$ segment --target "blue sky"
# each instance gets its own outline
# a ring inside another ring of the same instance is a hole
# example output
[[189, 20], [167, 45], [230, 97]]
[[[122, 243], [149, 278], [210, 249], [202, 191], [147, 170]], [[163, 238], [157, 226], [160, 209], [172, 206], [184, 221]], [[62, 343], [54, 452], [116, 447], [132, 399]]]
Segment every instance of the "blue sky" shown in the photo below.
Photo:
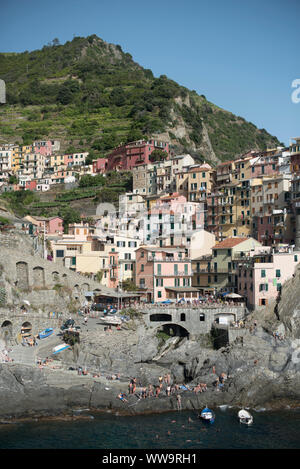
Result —
[[292, 81], [300, 78], [300, 26], [300, 0], [184, 0], [58, 0], [0, 0], [0, 52], [19, 52], [39, 49], [57, 37], [62, 44], [76, 36], [97, 35], [106, 41], [121, 45], [123, 50], [130, 53], [135, 61], [152, 70], [155, 76], [164, 74], [186, 87], [206, 96], [209, 101], [254, 123], [257, 127], [265, 129], [288, 145], [290, 137], [300, 136], [300, 105], [292, 102]]

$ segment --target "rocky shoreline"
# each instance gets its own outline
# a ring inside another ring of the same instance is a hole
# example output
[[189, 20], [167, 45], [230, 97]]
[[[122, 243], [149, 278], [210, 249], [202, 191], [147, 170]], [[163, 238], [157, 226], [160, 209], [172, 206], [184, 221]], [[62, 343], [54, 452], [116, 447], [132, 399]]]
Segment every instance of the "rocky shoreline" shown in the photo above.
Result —
[[[224, 405], [236, 407], [275, 409], [296, 408], [300, 403], [300, 319], [299, 298], [300, 270], [297, 270], [296, 276], [284, 285], [282, 295], [279, 302], [263, 312], [258, 312], [246, 318], [245, 327], [235, 341], [219, 349], [214, 348], [213, 336], [201, 335], [192, 339], [185, 337], [164, 337], [163, 341], [157, 331], [147, 327], [141, 318], [130, 321], [121, 331], [106, 332], [97, 319], [89, 318], [87, 326], [81, 325], [80, 343], [54, 357], [52, 365], [40, 368], [35, 361], [30, 365], [22, 363], [23, 349], [19, 360], [0, 364], [0, 420], [13, 421], [17, 419], [52, 418], [72, 418], [79, 408], [93, 411], [116, 412], [129, 415], [177, 411], [176, 393], [181, 395], [181, 409], [198, 411], [207, 405], [213, 408]], [[157, 386], [160, 376], [170, 375], [171, 383], [179, 386], [184, 384], [193, 389], [200, 383], [207, 384], [207, 391], [198, 393], [180, 390], [168, 397], [163, 387], [159, 396], [139, 400], [141, 387]], [[58, 334], [53, 334], [53, 343], [50, 338], [37, 347], [37, 353], [47, 357], [60, 339]], [[134, 395], [128, 395], [129, 379], [136, 377], [138, 385]], [[228, 377], [219, 391], [215, 385], [216, 379], [223, 373]], [[76, 372], [79, 365], [89, 370], [87, 376], [81, 376]], [[128, 402], [118, 399], [120, 392], [125, 393]], [[119, 375], [120, 379], [114, 380], [108, 379], [113, 375]]]
[[[191, 410], [198, 411], [207, 406], [214, 408], [224, 405], [233, 407], [264, 408], [268, 410], [300, 407], [300, 381], [299, 364], [292, 361], [291, 356], [293, 349], [290, 340], [279, 342], [261, 329], [252, 334], [247, 334], [243, 341], [218, 350], [202, 348], [198, 342], [185, 340], [175, 349], [167, 350], [160, 363], [149, 360], [141, 361], [138, 341], [135, 347], [135, 358], [127, 356], [127, 360], [120, 361], [121, 346], [114, 357], [110, 350], [111, 369], [115, 369], [114, 360], [123, 365], [120, 380], [110, 380], [104, 375], [95, 378], [91, 372], [86, 376], [80, 376], [75, 368], [69, 367], [75, 354], [80, 362], [81, 354], [85, 353], [85, 363], [92, 364], [98, 349], [93, 349], [93, 358], [88, 356], [84, 347], [76, 354], [71, 351], [63, 352], [64, 356], [53, 363], [64, 367], [60, 369], [25, 365], [12, 362], [0, 364], [0, 419], [6, 423], [22, 419], [63, 418], [81, 418], [79, 409], [89, 409], [89, 412], [113, 412], [122, 415], [138, 415], [142, 414], [178, 411], [176, 394], [181, 394], [181, 410]], [[141, 387], [138, 386], [134, 395], [128, 395], [128, 376], [137, 376], [138, 383], [144, 386], [157, 383], [162, 372], [170, 372], [173, 383], [187, 383], [192, 390], [199, 382], [207, 383], [207, 391], [197, 393], [180, 389], [167, 397], [164, 386], [158, 397], [147, 397], [143, 400], [140, 395]], [[222, 388], [218, 389], [214, 384], [217, 376], [224, 371], [228, 376]], [[149, 354], [153, 357], [154, 343], [144, 342], [149, 347], [144, 346], [143, 352], [144, 359]], [[126, 393], [126, 402], [119, 399], [119, 392]], [[130, 343], [130, 349], [133, 354], [134, 347]]]

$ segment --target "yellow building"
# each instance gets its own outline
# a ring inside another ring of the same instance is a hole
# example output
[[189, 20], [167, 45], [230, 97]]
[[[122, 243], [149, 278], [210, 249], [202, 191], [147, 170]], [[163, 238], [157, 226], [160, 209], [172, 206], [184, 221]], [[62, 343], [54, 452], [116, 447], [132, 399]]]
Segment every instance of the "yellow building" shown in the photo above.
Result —
[[241, 236], [245, 237], [250, 236], [252, 231], [251, 204], [251, 192], [250, 188], [247, 184], [243, 185], [242, 183], [236, 184], [231, 183], [219, 188], [221, 195], [219, 196], [218, 213], [220, 240], [230, 237]]
[[188, 178], [187, 182], [188, 186], [188, 201], [193, 202], [204, 202], [206, 199], [206, 194], [211, 193], [214, 186], [215, 180], [215, 170], [208, 165], [207, 164], [198, 167], [190, 168], [188, 172]]
[[66, 167], [64, 163], [64, 155], [51, 155], [50, 158], [50, 167], [54, 168], [56, 170], [62, 166]]

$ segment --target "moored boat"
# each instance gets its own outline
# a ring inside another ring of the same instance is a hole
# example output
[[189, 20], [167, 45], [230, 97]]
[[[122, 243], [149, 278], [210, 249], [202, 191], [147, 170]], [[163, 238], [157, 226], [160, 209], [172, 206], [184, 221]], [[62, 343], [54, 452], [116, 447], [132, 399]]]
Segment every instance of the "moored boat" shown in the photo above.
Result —
[[122, 319], [118, 317], [112, 316], [107, 316], [103, 317], [98, 318], [100, 319], [103, 324], [114, 325], [121, 325], [122, 323]]
[[202, 411], [200, 415], [200, 418], [205, 421], [210, 423], [214, 423], [215, 417], [215, 416], [212, 410], [207, 407], [205, 407]]
[[46, 328], [46, 329], [39, 333], [38, 335], [39, 339], [42, 339], [47, 337], [51, 335], [53, 332], [54, 331], [53, 328]]
[[56, 354], [66, 349], [70, 348], [70, 345], [69, 345], [65, 343], [61, 344], [53, 348], [53, 352], [51, 353]]
[[238, 412], [238, 416], [240, 423], [246, 424], [249, 425], [253, 423], [253, 416], [248, 412], [244, 409], [243, 409]]

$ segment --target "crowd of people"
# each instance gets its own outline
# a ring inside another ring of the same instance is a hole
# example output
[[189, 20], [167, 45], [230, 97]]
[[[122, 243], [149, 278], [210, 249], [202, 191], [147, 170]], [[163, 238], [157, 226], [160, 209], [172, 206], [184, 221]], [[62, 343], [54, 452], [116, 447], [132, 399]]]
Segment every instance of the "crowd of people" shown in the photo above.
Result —
[[[175, 395], [178, 403], [181, 405], [181, 400], [180, 396], [181, 392], [188, 391], [193, 392], [196, 394], [204, 392], [207, 392], [208, 388], [207, 384], [202, 382], [192, 386], [184, 384], [171, 383], [171, 374], [167, 374], [164, 376], [159, 376], [158, 381], [155, 385], [151, 384], [145, 386], [138, 382], [136, 377], [131, 378], [128, 385], [128, 395], [122, 391], [117, 397], [124, 402], [128, 402], [128, 396], [135, 395], [139, 400], [151, 397], [158, 398], [160, 394], [170, 397]], [[228, 377], [225, 373], [221, 373], [220, 376], [215, 379], [212, 389], [216, 388], [219, 392], [224, 386], [225, 381]], [[215, 373], [215, 368], [213, 368], [213, 373]]]

